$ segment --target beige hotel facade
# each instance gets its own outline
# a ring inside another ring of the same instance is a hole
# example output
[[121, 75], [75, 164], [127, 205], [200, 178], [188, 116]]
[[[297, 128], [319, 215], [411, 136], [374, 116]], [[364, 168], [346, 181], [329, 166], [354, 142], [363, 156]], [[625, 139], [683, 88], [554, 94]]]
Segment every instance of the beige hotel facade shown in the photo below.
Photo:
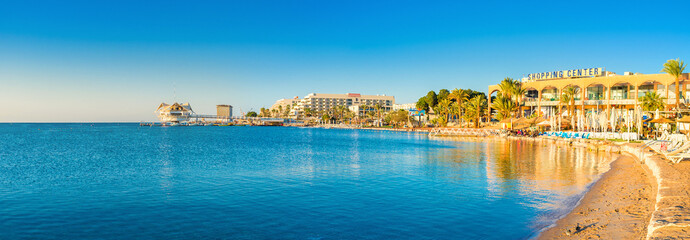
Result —
[[[633, 110], [638, 104], [638, 98], [648, 92], [655, 91], [666, 98], [668, 108], [673, 107], [676, 101], [675, 90], [675, 79], [667, 73], [649, 74], [643, 74], [626, 72], [622, 75], [618, 75], [612, 72], [608, 72], [601, 68], [588, 68], [582, 69], [530, 74], [521, 81], [526, 93], [522, 98], [520, 106], [521, 112], [541, 112], [543, 116], [550, 116], [555, 113], [559, 103], [559, 97], [565, 88], [572, 86], [579, 90], [579, 94], [575, 96], [575, 103], [577, 111], [608, 110], [613, 108], [621, 110]], [[690, 83], [687, 72], [680, 78], [680, 104], [686, 104], [690, 102]], [[499, 85], [490, 85], [488, 89], [489, 96], [495, 96], [500, 90]], [[490, 99], [489, 104], [490, 109], [492, 104]]]
[[364, 114], [365, 109], [361, 108], [362, 105], [366, 105], [370, 107], [380, 106], [381, 111], [385, 112], [390, 111], [395, 103], [395, 99], [394, 96], [381, 95], [364, 95], [356, 93], [337, 94], [319, 93], [311, 93], [301, 99], [296, 97], [292, 99], [280, 99], [270, 108], [272, 109], [278, 106], [290, 107], [290, 116], [295, 117], [300, 117], [304, 115], [306, 109], [310, 109], [315, 112], [323, 111], [327, 111], [337, 106], [343, 106], [348, 107], [351, 111], [358, 112], [359, 115]]

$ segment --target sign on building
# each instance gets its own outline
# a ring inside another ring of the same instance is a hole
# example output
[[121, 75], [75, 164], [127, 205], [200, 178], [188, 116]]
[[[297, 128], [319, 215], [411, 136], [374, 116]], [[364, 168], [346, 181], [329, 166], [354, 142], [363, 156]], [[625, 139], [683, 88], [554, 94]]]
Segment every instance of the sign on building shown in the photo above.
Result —
[[563, 78], [582, 77], [586, 77], [603, 76], [604, 72], [603, 73], [603, 68], [587, 68], [581, 69], [568, 70], [548, 72], [536, 73], [528, 74], [528, 80], [541, 80], [552, 79]]

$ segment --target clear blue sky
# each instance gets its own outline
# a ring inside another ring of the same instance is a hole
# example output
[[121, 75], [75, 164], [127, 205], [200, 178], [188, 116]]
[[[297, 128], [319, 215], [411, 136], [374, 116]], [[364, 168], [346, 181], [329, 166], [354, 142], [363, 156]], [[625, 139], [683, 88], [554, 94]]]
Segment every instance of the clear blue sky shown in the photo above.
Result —
[[663, 62], [672, 58], [690, 59], [690, 4], [686, 1], [652, 3], [651, 1], [601, 2], [548, 1], [544, 2], [510, 1], [253, 1], [149, 1], [29, 1], [3, 2], [0, 12], [0, 122], [47, 121], [125, 121], [155, 120], [153, 112], [160, 102], [190, 102], [198, 113], [215, 113], [215, 104], [232, 104], [238, 112], [268, 107], [277, 99], [306, 95], [310, 92], [380, 94], [394, 95], [398, 103], [413, 102], [429, 90], [464, 88], [486, 91], [488, 85], [497, 83], [505, 77], [519, 78], [529, 73], [588, 67], [603, 67], [615, 72], [659, 73]]

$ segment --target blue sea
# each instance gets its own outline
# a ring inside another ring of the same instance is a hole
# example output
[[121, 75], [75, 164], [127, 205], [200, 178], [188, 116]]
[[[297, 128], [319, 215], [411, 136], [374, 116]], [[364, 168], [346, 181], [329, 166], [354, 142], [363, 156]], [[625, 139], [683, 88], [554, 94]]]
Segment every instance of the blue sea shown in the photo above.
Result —
[[137, 124], [85, 124], [56, 123], [52, 124], [0, 124], [0, 239], [526, 239], [532, 237], [571, 209], [586, 189], [607, 167], [613, 156], [584, 150], [527, 141], [477, 138], [431, 138], [424, 134], [386, 131], [279, 127], [141, 127]]

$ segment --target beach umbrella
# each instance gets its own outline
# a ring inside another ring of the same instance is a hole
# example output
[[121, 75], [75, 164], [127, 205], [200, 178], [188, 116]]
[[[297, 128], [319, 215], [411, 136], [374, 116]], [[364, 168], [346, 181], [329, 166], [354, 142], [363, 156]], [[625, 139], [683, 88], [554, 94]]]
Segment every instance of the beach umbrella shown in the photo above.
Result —
[[684, 131], [682, 132], [687, 132], [690, 128], [689, 123], [690, 125], [690, 116], [685, 116], [681, 118], [676, 120], [678, 124], [677, 125], [679, 131], [682, 130]]
[[611, 128], [612, 131], [615, 132], [617, 123], [616, 112], [616, 110], [614, 106], [611, 110], [610, 115], [610, 121], [609, 121]]
[[589, 130], [590, 132], [593, 127], [592, 124], [590, 117], [591, 119], [591, 113], [585, 113], [584, 119], [585, 117], [585, 123], [587, 127]]
[[562, 130], [561, 129], [562, 124], [563, 120], [563, 118], [559, 113], [558, 118], [558, 131]]
[[535, 118], [527, 119], [527, 122], [529, 126], [533, 126], [546, 120], [542, 117], [533, 117]]
[[684, 123], [690, 123], [690, 115], [686, 116], [684, 116], [681, 118], [677, 120], [677, 122]]
[[594, 124], [597, 132], [601, 130], [600, 112], [596, 111], [598, 112], [593, 113], [592, 118]]
[[641, 107], [637, 106], [636, 109], [636, 113], [637, 123], [638, 135], [642, 130], [642, 111]]
[[529, 120], [524, 117], [522, 117], [513, 122], [516, 124], [524, 124], [529, 123]]
[[600, 117], [600, 125], [602, 129], [602, 133], [603, 132], [607, 131], [608, 123], [608, 118], [605, 110], [600, 113], [599, 119]]
[[658, 130], [664, 131], [666, 130], [668, 125], [666, 124], [674, 123], [674, 121], [663, 117], [661, 117], [652, 120], [648, 122], [651, 123], [659, 124], [657, 127]]
[[667, 124], [674, 123], [674, 121], [663, 117], [659, 117], [661, 118], [652, 119], [654, 120], [649, 121], [649, 123], [654, 123]]
[[515, 119], [511, 117], [510, 118], [506, 118], [498, 122], [501, 123], [514, 123], [515, 121]]

